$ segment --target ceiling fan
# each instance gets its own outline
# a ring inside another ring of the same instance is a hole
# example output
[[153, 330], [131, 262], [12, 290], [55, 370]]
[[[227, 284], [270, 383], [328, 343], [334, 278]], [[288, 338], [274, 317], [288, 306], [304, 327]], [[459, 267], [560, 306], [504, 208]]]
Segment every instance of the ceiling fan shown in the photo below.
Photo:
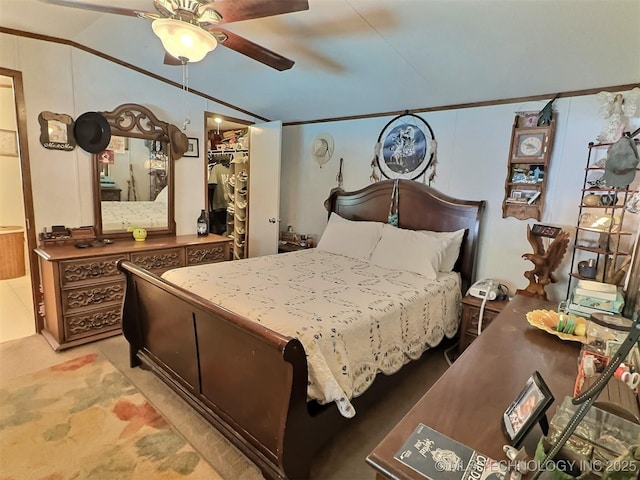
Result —
[[[177, 65], [200, 60], [219, 43], [224, 46], [280, 71], [289, 69], [294, 65], [293, 61], [219, 26], [224, 24], [306, 10], [310, 7], [307, 0], [153, 0], [153, 4], [158, 13], [70, 0], [39, 0], [46, 3], [106, 13], [132, 16], [153, 21], [152, 26], [154, 33], [160, 37], [167, 53], [165, 63], [171, 65]], [[186, 47], [181, 39], [188, 34], [192, 40]], [[188, 51], [182, 49], [189, 47], [188, 53], [182, 53]]]

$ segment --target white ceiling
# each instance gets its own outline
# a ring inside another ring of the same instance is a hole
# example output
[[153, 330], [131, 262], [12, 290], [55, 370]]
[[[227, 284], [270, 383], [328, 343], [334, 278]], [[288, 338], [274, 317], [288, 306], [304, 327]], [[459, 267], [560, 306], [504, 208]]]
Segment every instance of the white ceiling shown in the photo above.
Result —
[[[228, 24], [224, 27], [297, 62], [292, 69], [281, 73], [222, 46], [210, 53], [203, 61], [189, 66], [189, 86], [268, 120], [292, 122], [438, 107], [640, 83], [640, 0], [309, 0], [310, 10], [272, 17]], [[0, 0], [0, 26], [71, 40], [180, 83], [182, 79], [181, 68], [163, 65], [163, 49], [148, 20], [50, 5], [34, 0]], [[95, 3], [154, 11], [151, 0], [83, 0]]]

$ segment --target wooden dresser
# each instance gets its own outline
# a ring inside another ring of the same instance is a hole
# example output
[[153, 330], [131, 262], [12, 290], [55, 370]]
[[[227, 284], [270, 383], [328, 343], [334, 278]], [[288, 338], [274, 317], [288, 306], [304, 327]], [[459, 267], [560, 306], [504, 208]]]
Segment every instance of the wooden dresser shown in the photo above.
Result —
[[225, 261], [230, 259], [231, 238], [215, 235], [203, 236], [189, 235], [175, 237], [153, 238], [140, 242], [132, 240], [117, 240], [112, 244], [100, 247], [78, 248], [74, 246], [56, 246], [36, 249], [40, 262], [45, 311], [45, 324], [42, 333], [55, 351], [64, 349], [116, 335], [121, 333], [121, 311], [125, 288], [124, 275], [116, 268], [116, 261], [126, 259], [158, 275], [172, 268]]

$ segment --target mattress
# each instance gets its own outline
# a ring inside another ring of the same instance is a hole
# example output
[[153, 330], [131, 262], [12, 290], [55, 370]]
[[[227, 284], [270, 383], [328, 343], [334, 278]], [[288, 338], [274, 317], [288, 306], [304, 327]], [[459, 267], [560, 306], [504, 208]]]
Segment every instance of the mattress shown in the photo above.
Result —
[[168, 212], [167, 203], [160, 201], [101, 201], [102, 225], [102, 231], [120, 231], [125, 230], [129, 227], [146, 228], [167, 228], [168, 224]]
[[440, 273], [437, 279], [432, 280], [416, 273], [386, 269], [364, 261], [315, 249], [176, 269], [163, 273], [165, 279], [221, 306], [284, 335], [299, 339], [305, 349], [309, 371], [308, 398], [323, 404], [335, 402], [342, 416], [351, 417], [356, 413], [350, 400], [360, 395], [371, 385], [378, 374], [393, 374], [409, 361], [418, 359], [425, 350], [440, 343], [445, 336], [451, 338], [458, 330], [460, 307], [460, 279], [458, 273]]

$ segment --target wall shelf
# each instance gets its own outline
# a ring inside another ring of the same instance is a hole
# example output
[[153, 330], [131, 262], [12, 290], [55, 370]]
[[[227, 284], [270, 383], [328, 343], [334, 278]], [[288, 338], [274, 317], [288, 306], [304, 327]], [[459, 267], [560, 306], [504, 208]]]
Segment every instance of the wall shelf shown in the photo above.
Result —
[[[600, 179], [594, 179], [594, 173], [605, 171], [603, 164], [606, 158], [607, 152], [612, 143], [592, 143], [588, 143], [588, 151], [582, 188], [580, 190], [582, 196], [578, 204], [578, 216], [570, 269], [567, 295], [568, 299], [576, 282], [572, 279], [593, 280], [606, 283], [615, 283], [615, 272], [622, 268], [624, 262], [628, 259], [635, 232], [625, 217], [627, 201], [634, 192], [628, 186], [621, 188], [609, 187], [601, 184]], [[579, 274], [578, 269], [580, 262], [593, 260], [597, 270], [595, 278], [588, 278]], [[599, 197], [596, 205], [593, 196]], [[589, 184], [598, 184], [590, 189]], [[585, 204], [587, 196], [590, 200]]]
[[[522, 220], [530, 218], [540, 220], [544, 207], [544, 198], [549, 170], [549, 162], [555, 127], [555, 119], [551, 118], [551, 124], [539, 126], [530, 124], [533, 116], [516, 114], [513, 125], [505, 185], [505, 195], [502, 206], [503, 218], [514, 217]], [[533, 120], [537, 121], [537, 114]]]

